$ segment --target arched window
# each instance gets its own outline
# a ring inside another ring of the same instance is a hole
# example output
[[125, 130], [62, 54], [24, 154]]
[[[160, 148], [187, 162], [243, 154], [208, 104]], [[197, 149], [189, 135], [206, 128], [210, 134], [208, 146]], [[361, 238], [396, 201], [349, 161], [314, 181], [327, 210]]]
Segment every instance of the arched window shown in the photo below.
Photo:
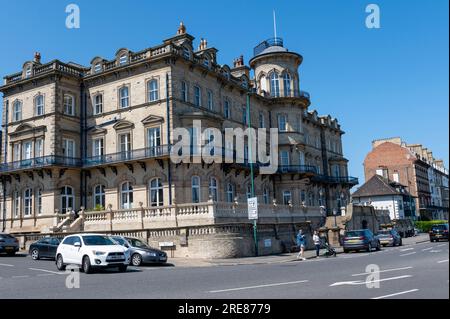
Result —
[[22, 102], [20, 101], [15, 101], [13, 104], [13, 121], [18, 121], [22, 120]]
[[35, 115], [38, 116], [43, 115], [44, 113], [44, 96], [40, 94], [41, 95], [36, 96], [34, 101], [35, 107]]
[[102, 211], [105, 207], [105, 186], [103, 185], [96, 185], [94, 188], [94, 208], [97, 209], [102, 209]]
[[128, 56], [126, 54], [122, 54], [124, 55], [120, 56], [119, 61], [119, 65], [123, 65], [127, 63], [128, 63]]
[[192, 202], [195, 203], [199, 203], [200, 201], [200, 178], [197, 176], [192, 176], [191, 182], [192, 198]]
[[289, 74], [287, 73], [286, 72], [283, 76], [284, 94], [285, 97], [292, 96], [291, 87], [291, 78]]
[[232, 183], [228, 183], [227, 186], [226, 195], [227, 193], [227, 202], [232, 203], [233, 203], [235, 195], [235, 188], [233, 184]]
[[279, 78], [277, 73], [275, 72], [273, 72], [270, 77], [270, 85], [271, 91], [270, 93], [272, 97], [279, 97], [280, 95], [280, 91]]
[[121, 88], [120, 87], [119, 92], [120, 106], [121, 108], [125, 108], [130, 106], [129, 99], [129, 88], [126, 86]]
[[65, 94], [64, 97], [64, 114], [69, 115], [75, 115], [75, 101], [73, 96], [68, 94]]
[[217, 179], [213, 177], [211, 177], [209, 181], [209, 197], [214, 201], [218, 201], [218, 196], [217, 183]]
[[150, 191], [150, 206], [162, 206], [164, 205], [163, 194], [163, 186], [160, 178], [155, 178], [150, 181], [150, 187], [149, 185]]
[[94, 69], [94, 73], [98, 73], [102, 71], [102, 65], [101, 63], [97, 63], [96, 65], [95, 63]]
[[24, 198], [23, 196], [24, 204], [23, 202], [24, 208], [24, 216], [30, 216], [32, 213], [32, 206], [33, 208], [32, 199], [32, 193], [33, 193], [31, 188], [27, 188], [24, 192]]
[[132, 208], [133, 204], [133, 189], [132, 185], [128, 182], [124, 182], [123, 184], [122, 182], [120, 189], [121, 193], [120, 200], [120, 205], [121, 209], [128, 209]]
[[61, 188], [61, 213], [66, 213], [71, 211], [74, 207], [74, 192], [72, 187], [68, 186], [65, 186]]
[[158, 80], [154, 79], [148, 82], [148, 100], [151, 101], [157, 101], [159, 98], [159, 91]]

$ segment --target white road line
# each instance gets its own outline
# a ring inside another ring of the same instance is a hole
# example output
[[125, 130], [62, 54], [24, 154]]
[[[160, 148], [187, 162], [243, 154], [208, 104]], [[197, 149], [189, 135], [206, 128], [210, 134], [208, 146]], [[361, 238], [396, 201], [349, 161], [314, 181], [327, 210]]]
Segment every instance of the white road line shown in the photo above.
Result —
[[220, 290], [208, 291], [211, 293], [215, 293], [226, 292], [243, 290], [254, 289], [260, 288], [271, 287], [287, 285], [293, 285], [295, 284], [308, 282], [308, 280], [301, 280], [303, 281], [286, 282], [282, 283], [278, 283], [262, 285], [245, 287], [235, 288]]
[[436, 262], [439, 263], [449, 262], [448, 258], [447, 260], [443, 260]]
[[413, 290], [404, 291], [388, 295], [381, 296], [372, 298], [370, 299], [380, 299], [387, 298], [395, 296], [409, 293], [418, 291], [420, 289], [411, 289]]
[[446, 245], [448, 244], [441, 244], [439, 245], [435, 246], [437, 247], [441, 247]]
[[442, 251], [443, 250], [430, 250], [430, 253], [438, 253]]
[[331, 284], [330, 287], [336, 286], [347, 285], [362, 285], [368, 283], [373, 284], [371, 283], [386, 281], [401, 279], [408, 278], [412, 277], [412, 275], [402, 275], [404, 276], [400, 276], [387, 278], [377, 280], [363, 281], [354, 281], [338, 282]]
[[404, 249], [400, 249], [401, 252], [412, 250], [415, 248], [406, 248]]
[[44, 276], [52, 276], [55, 274], [49, 274], [51, 273], [47, 274], [38, 274], [37, 276], [41, 277]]
[[42, 269], [32, 268], [28, 268], [29, 270], [40, 271], [49, 273], [54, 274], [59, 274], [57, 275], [65, 274], [65, 272], [58, 272]]
[[28, 275], [23, 275], [19, 276], [13, 276], [10, 278], [27, 278], [30, 276]]
[[422, 251], [426, 251], [431, 250], [435, 247], [427, 247], [429, 248], [422, 249]]
[[398, 268], [382, 270], [377, 272], [370, 272], [355, 274], [350, 275], [352, 276], [358, 276], [369, 275], [375, 273], [379, 273], [395, 271], [402, 270], [411, 269], [414, 267], [409, 266], [407, 267]]
[[14, 265], [8, 264], [0, 264], [0, 266], [10, 267], [14, 267]]
[[401, 256], [406, 256], [416, 254], [416, 252], [412, 252], [410, 253], [399, 255], [399, 256], [403, 257]]

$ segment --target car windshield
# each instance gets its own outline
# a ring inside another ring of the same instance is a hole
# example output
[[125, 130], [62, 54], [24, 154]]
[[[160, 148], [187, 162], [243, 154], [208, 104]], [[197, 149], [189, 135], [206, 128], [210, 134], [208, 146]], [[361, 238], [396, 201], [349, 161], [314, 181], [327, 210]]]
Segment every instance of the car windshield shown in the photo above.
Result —
[[3, 238], [1, 239], [6, 238], [14, 238], [14, 237], [8, 234], [0, 234], [0, 238]]
[[131, 244], [133, 247], [142, 248], [149, 248], [149, 246], [147, 244], [140, 240], [136, 239], [129, 238], [128, 240]]
[[350, 231], [346, 233], [346, 236], [349, 237], [359, 237], [364, 235], [364, 232], [362, 231]]
[[90, 236], [83, 236], [83, 240], [85, 244], [85, 245], [90, 246], [111, 245], [117, 245], [111, 239], [106, 236], [92, 235]]
[[447, 229], [446, 225], [434, 225], [433, 227], [432, 225], [432, 230], [445, 230]]
[[381, 235], [389, 235], [392, 233], [390, 231], [382, 230], [384, 231], [379, 231], [378, 234]]
[[125, 246], [126, 243], [125, 240], [120, 237], [111, 237], [114, 241], [123, 246]]

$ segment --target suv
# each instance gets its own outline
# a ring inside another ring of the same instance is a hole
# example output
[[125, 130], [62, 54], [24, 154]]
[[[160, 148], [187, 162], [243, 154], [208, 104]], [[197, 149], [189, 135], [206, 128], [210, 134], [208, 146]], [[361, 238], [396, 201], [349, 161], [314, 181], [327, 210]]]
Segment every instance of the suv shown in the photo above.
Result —
[[65, 237], [57, 249], [56, 254], [56, 265], [59, 270], [65, 270], [66, 266], [70, 264], [80, 266], [83, 271], [88, 274], [93, 272], [94, 268], [107, 268], [118, 267], [120, 272], [125, 272], [129, 263], [129, 254], [126, 248], [118, 244], [105, 235], [97, 234], [79, 234]]
[[119, 244], [129, 249], [131, 257], [130, 263], [134, 266], [139, 266], [146, 263], [152, 263], [163, 264], [167, 262], [167, 256], [166, 252], [151, 247], [141, 240], [135, 238], [119, 236], [115, 235], [110, 237]]
[[432, 226], [430, 232], [429, 231], [430, 242], [438, 241], [441, 239], [446, 239], [448, 242], [449, 238], [448, 234], [449, 226], [448, 224], [438, 224]]
[[378, 252], [381, 248], [381, 244], [379, 239], [374, 236], [372, 232], [368, 229], [363, 229], [361, 230], [346, 231], [343, 241], [343, 246], [344, 254], [352, 250], [358, 251], [361, 250], [365, 250], [370, 253], [374, 247]]
[[10, 256], [16, 255], [14, 254], [19, 251], [19, 244], [17, 239], [13, 236], [8, 234], [0, 233], [0, 253], [5, 253]]

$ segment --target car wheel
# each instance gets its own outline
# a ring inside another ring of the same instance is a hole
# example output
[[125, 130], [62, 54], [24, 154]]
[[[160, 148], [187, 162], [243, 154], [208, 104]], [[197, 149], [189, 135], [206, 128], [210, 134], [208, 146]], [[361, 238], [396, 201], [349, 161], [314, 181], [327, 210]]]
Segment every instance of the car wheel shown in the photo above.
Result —
[[400, 239], [399, 246], [400, 246], [404, 245], [402, 243], [402, 239]]
[[127, 265], [121, 265], [118, 267], [119, 271], [120, 272], [126, 272], [127, 270]]
[[56, 265], [58, 270], [63, 271], [66, 269], [66, 266], [64, 265], [63, 258], [61, 254], [60, 253], [57, 257], [56, 261]]
[[31, 258], [34, 260], [39, 260], [40, 256], [39, 258], [39, 250], [35, 248], [35, 250], [34, 248], [31, 252]]
[[82, 263], [82, 267], [84, 272], [87, 274], [93, 273], [92, 272], [92, 268], [89, 257], [88, 256], [84, 256]]
[[342, 251], [345, 253], [349, 253], [349, 250], [345, 249]]
[[378, 251], [382, 250], [381, 249], [381, 244], [378, 242], [376, 249]]
[[138, 253], [134, 254], [131, 258], [131, 262], [133, 266], [137, 266], [136, 267], [141, 265], [142, 263], [142, 256], [139, 254]]
[[371, 252], [372, 250], [372, 246], [369, 242], [367, 249], [367, 252]]

